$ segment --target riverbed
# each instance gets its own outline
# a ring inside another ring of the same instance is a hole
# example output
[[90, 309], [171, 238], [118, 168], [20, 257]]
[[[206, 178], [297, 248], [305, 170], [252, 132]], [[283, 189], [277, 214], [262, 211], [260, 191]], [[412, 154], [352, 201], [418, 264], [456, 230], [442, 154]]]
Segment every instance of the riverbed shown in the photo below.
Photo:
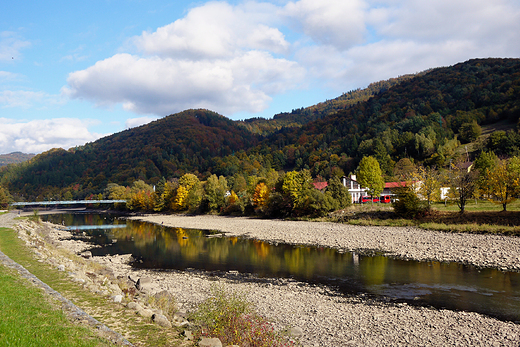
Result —
[[[316, 286], [289, 279], [267, 279], [249, 278], [233, 272], [212, 274], [196, 271], [160, 271], [135, 269], [129, 265], [127, 256], [116, 256], [94, 257], [95, 260], [111, 268], [115, 274], [135, 278], [146, 276], [151, 277], [154, 291], [167, 290], [174, 295], [181, 309], [189, 309], [207, 297], [212, 286], [219, 284], [229, 290], [245, 292], [249, 300], [255, 304], [259, 312], [276, 322], [276, 328], [299, 327], [304, 334], [299, 338], [302, 346], [520, 346], [520, 324], [502, 321], [476, 313], [436, 309], [371, 298], [364, 295], [342, 295], [324, 286]], [[519, 268], [519, 247], [518, 238], [489, 235], [451, 234], [424, 231], [413, 228], [397, 228], [363, 227], [337, 224], [207, 216], [175, 216], [149, 215], [135, 218], [141, 220], [174, 227], [220, 230], [228, 235], [245, 236], [273, 242], [320, 245], [347, 250], [376, 250], [389, 252], [392, 256], [420, 260], [456, 261], [485, 267], [492, 266], [514, 270]], [[78, 241], [71, 241], [63, 230], [56, 229], [55, 242], [67, 242], [67, 248], [79, 251], [89, 247]]]

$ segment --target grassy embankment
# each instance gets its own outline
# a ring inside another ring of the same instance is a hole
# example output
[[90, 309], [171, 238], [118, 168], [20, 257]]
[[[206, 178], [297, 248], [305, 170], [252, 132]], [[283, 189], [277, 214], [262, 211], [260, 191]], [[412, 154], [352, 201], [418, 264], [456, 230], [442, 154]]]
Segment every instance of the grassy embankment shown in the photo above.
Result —
[[356, 225], [391, 226], [414, 226], [426, 229], [453, 232], [486, 233], [491, 233], [520, 236], [520, 199], [508, 205], [508, 211], [502, 212], [502, 206], [486, 201], [477, 201], [471, 200], [466, 206], [465, 214], [460, 214], [458, 206], [454, 204], [434, 203], [431, 212], [413, 219], [399, 217], [395, 215], [391, 205], [375, 204], [353, 205], [342, 213], [335, 213], [331, 220]]
[[[49, 301], [42, 291], [34, 286], [14, 272], [0, 265], [0, 281], [2, 288], [0, 295], [0, 346], [113, 346], [108, 340], [98, 337], [93, 329], [75, 324], [68, 319], [57, 304]], [[76, 305], [110, 328], [124, 335], [128, 340], [141, 346], [177, 346], [184, 345], [178, 329], [164, 329], [138, 316], [134, 312], [93, 293], [70, 281], [66, 274], [36, 260], [12, 229], [0, 228], [0, 250], [16, 262], [23, 266], [42, 281], [71, 301]]]
[[[0, 293], [0, 346], [110, 346], [109, 342], [100, 338], [89, 328], [73, 324], [58, 307], [56, 302], [52, 302], [40, 289], [30, 284], [28, 280], [22, 278], [16, 271], [0, 265], [0, 282], [2, 286]], [[12, 230], [0, 227], [0, 248], [5, 253], [11, 253], [16, 249], [12, 245]]]

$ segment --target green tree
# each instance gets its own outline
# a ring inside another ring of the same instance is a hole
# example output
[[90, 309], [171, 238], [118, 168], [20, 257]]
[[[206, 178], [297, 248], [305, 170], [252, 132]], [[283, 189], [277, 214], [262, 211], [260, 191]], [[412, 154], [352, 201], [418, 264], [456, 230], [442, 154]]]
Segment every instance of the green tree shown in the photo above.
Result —
[[0, 208], [2, 209], [6, 209], [9, 205], [9, 204], [12, 200], [12, 198], [7, 189], [2, 186], [0, 186]]
[[508, 210], [506, 205], [516, 200], [516, 197], [520, 191], [520, 159], [516, 157], [508, 159], [499, 160], [495, 168], [490, 170], [486, 168], [486, 182], [489, 189], [490, 196], [489, 200], [494, 203], [502, 205], [504, 211]]
[[309, 195], [312, 189], [312, 178], [310, 174], [309, 170], [303, 170], [301, 171], [291, 171], [286, 174], [283, 180], [283, 184], [282, 188], [284, 193], [288, 196], [290, 200], [292, 205], [292, 209], [300, 213], [304, 212], [309, 202]]
[[329, 180], [326, 194], [330, 194], [333, 199], [335, 204], [334, 208], [335, 210], [342, 209], [346, 208], [352, 204], [351, 195], [346, 187], [343, 185], [338, 177], [333, 177]]
[[440, 200], [441, 177], [439, 173], [435, 168], [431, 167], [427, 167], [419, 166], [414, 174], [414, 178], [417, 183], [418, 192], [422, 197], [426, 199], [427, 203], [428, 209], [431, 209], [432, 202]]
[[381, 194], [384, 188], [384, 182], [381, 169], [377, 160], [371, 156], [363, 157], [357, 169], [357, 179], [359, 184], [363, 187], [367, 189], [367, 192], [371, 197], [378, 196]]
[[228, 189], [227, 184], [227, 180], [222, 176], [218, 177], [218, 179], [216, 175], [211, 175], [207, 180], [204, 186], [204, 204], [210, 212], [218, 211], [226, 205], [226, 193]]
[[474, 163], [473, 167], [478, 170], [479, 174], [478, 181], [478, 189], [479, 193], [489, 197], [490, 193], [490, 186], [487, 184], [489, 171], [493, 171], [496, 167], [498, 162], [498, 158], [493, 151], [482, 151], [476, 159]]
[[461, 126], [459, 132], [459, 138], [462, 144], [463, 143], [469, 143], [474, 141], [481, 135], [482, 131], [481, 127], [478, 124], [474, 119], [472, 122], [464, 123]]
[[468, 200], [472, 198], [477, 187], [478, 177], [478, 170], [472, 169], [472, 165], [465, 161], [460, 161], [451, 164], [451, 168], [448, 172], [448, 178], [450, 185], [450, 193], [455, 199], [462, 215], [465, 211], [465, 207]]

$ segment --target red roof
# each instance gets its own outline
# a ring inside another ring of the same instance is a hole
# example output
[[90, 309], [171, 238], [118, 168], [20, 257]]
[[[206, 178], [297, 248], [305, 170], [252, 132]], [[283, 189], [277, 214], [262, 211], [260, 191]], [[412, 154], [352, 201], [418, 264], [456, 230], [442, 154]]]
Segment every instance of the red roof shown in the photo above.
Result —
[[328, 185], [328, 183], [326, 182], [313, 182], [314, 187], [319, 190], [321, 190], [325, 189]]
[[392, 188], [405, 187], [407, 184], [407, 182], [386, 182], [384, 188]]
[[384, 188], [388, 188], [390, 189], [394, 188], [405, 187], [410, 183], [414, 184], [419, 182], [421, 181], [415, 181], [409, 182], [404, 181], [400, 182], [385, 182], [385, 184]]

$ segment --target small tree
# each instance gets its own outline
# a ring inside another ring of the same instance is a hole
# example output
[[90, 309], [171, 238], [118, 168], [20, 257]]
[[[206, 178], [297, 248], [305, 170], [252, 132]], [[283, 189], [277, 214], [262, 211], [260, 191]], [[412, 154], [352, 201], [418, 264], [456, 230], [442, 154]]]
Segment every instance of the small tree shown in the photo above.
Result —
[[465, 211], [466, 202], [473, 197], [474, 191], [477, 187], [478, 175], [478, 170], [472, 168], [469, 162], [460, 161], [452, 165], [448, 173], [448, 178], [450, 185], [450, 194], [453, 194], [462, 215]]
[[516, 196], [520, 191], [520, 161], [516, 156], [507, 160], [499, 160], [495, 168], [490, 170], [486, 168], [486, 182], [489, 189], [490, 196], [489, 201], [497, 204], [501, 204], [503, 208], [503, 212], [507, 210], [507, 204], [508, 204], [516, 200]]
[[253, 204], [260, 212], [264, 212], [268, 202], [269, 196], [269, 189], [267, 185], [263, 182], [261, 182], [256, 185], [255, 191], [253, 195]]
[[347, 188], [343, 185], [338, 177], [332, 177], [329, 181], [326, 193], [331, 195], [334, 200], [336, 205], [334, 209], [342, 209], [352, 205], [351, 196]]
[[428, 209], [431, 209], [431, 203], [440, 199], [440, 193], [441, 183], [440, 176], [438, 172], [435, 168], [419, 166], [415, 174], [415, 178], [417, 182], [418, 187], [418, 191], [421, 196], [426, 199]]
[[6, 209], [9, 205], [9, 204], [12, 200], [12, 198], [7, 189], [1, 186], [0, 187], [0, 208], [2, 209]]
[[382, 176], [382, 172], [379, 165], [378, 161], [372, 156], [363, 157], [358, 167], [357, 172], [357, 179], [360, 185], [366, 188], [368, 193], [371, 197], [375, 196], [379, 196], [382, 192], [384, 188], [384, 181]]

